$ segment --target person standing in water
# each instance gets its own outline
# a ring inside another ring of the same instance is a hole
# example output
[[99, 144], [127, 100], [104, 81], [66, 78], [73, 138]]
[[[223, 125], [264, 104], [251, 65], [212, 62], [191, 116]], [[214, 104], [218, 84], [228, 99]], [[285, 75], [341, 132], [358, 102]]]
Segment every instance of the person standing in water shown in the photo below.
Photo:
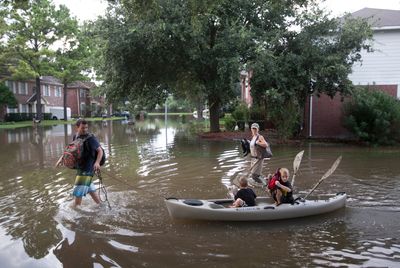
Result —
[[261, 183], [260, 176], [262, 171], [263, 165], [263, 159], [261, 155], [260, 154], [260, 150], [257, 149], [257, 145], [265, 149], [268, 145], [265, 139], [262, 135], [259, 134], [259, 126], [256, 122], [251, 125], [252, 138], [250, 142], [250, 146], [251, 162], [251, 175], [253, 180], [259, 183]]
[[[98, 195], [96, 192], [96, 188], [93, 182], [93, 177], [96, 172], [100, 171], [100, 163], [103, 155], [103, 151], [100, 145], [95, 136], [89, 133], [88, 126], [88, 122], [84, 119], [79, 119], [76, 123], [76, 127], [77, 133], [74, 135], [73, 140], [80, 139], [84, 139], [84, 147], [82, 160], [78, 163], [77, 172], [73, 193], [74, 199], [75, 197], [74, 205], [77, 206], [81, 205], [82, 201], [82, 197], [88, 194], [91, 196], [95, 203], [100, 204], [100, 200]], [[62, 165], [62, 157], [57, 161], [56, 166]]]

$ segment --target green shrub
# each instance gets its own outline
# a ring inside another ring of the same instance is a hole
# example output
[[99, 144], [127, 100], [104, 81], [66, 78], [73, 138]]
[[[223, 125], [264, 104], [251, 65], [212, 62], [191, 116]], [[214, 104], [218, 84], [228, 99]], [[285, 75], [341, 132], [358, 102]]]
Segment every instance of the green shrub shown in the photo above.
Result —
[[[5, 121], [10, 122], [14, 122], [27, 121], [32, 120], [35, 116], [36, 118], [36, 113], [7, 113], [5, 116]], [[52, 114], [50, 113], [42, 113], [43, 118], [44, 120], [48, 120], [52, 119]]]
[[265, 118], [265, 113], [261, 108], [256, 106], [251, 106], [249, 110], [249, 120], [255, 121], [264, 120]]
[[236, 106], [235, 110], [231, 114], [233, 118], [237, 121], [248, 121], [249, 117], [249, 109], [248, 109], [246, 104], [244, 103], [240, 103], [240, 104]]
[[283, 139], [291, 138], [298, 129], [299, 124], [300, 120], [300, 105], [295, 97], [287, 98], [281, 93], [276, 89], [269, 89], [266, 93], [266, 97], [267, 103], [274, 104], [268, 106], [268, 120], [270, 120], [276, 128], [278, 136]]
[[187, 129], [190, 134], [193, 135], [205, 132], [206, 131], [207, 131], [206, 121], [200, 121], [202, 122], [197, 121], [193, 120], [195, 121], [190, 121], [187, 126]]
[[344, 121], [344, 126], [349, 130], [360, 140], [372, 144], [376, 144], [387, 145], [396, 143], [400, 141], [400, 104], [396, 99], [381, 91], [357, 88], [352, 96], [352, 100], [348, 102], [344, 105], [344, 112], [345, 116]]
[[233, 131], [236, 125], [236, 121], [232, 116], [228, 115], [227, 114], [224, 118], [224, 122], [225, 130], [229, 131]]

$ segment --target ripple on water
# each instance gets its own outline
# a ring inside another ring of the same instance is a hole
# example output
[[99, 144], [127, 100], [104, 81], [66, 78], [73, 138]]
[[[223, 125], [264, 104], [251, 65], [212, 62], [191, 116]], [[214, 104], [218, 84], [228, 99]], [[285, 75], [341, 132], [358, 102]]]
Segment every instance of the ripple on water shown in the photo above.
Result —
[[329, 267], [380, 267], [399, 267], [400, 255], [399, 249], [396, 245], [394, 239], [387, 239], [359, 241], [359, 246], [355, 249], [336, 249], [332, 247], [328, 247], [319, 254], [312, 254], [314, 260], [313, 262], [317, 265], [321, 265]]

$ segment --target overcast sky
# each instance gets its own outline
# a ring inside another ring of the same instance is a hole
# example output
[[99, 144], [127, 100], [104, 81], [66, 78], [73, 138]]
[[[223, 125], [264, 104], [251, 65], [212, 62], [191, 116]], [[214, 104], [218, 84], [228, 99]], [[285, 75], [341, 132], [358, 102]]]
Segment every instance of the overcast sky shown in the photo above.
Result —
[[97, 16], [102, 15], [104, 14], [107, 6], [107, 1], [105, 0], [53, 0], [53, 1], [56, 5], [57, 6], [61, 4], [62, 4], [68, 7], [73, 16], [77, 17], [80, 21], [89, 20], [93, 20], [97, 18]]
[[[331, 10], [333, 15], [338, 16], [342, 15], [346, 12], [354, 12], [361, 9], [365, 7], [387, 9], [395, 9], [400, 10], [400, 0], [328, 0], [320, 4], [328, 10]], [[85, 20], [94, 20], [98, 16], [104, 14], [107, 4], [107, 0], [53, 0], [56, 5], [63, 4], [67, 6], [70, 10], [72, 14], [82, 21]]]

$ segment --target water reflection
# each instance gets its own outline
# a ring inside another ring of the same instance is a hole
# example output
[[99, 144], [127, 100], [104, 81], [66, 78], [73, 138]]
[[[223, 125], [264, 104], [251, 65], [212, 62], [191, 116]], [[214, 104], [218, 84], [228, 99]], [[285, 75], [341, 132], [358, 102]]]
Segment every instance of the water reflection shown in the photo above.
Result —
[[[381, 149], [360, 148], [343, 145], [330, 145], [313, 143], [298, 147], [274, 146], [274, 157], [264, 165], [264, 174], [270, 173], [283, 166], [291, 168], [297, 151], [307, 149], [296, 181], [296, 191], [303, 195], [316, 183], [339, 155], [343, 155], [342, 162], [334, 174], [316, 190], [314, 196], [321, 197], [345, 190], [350, 197], [346, 209], [326, 215], [286, 221], [251, 223], [206, 223], [173, 221], [168, 216], [163, 199], [169, 196], [192, 198], [220, 198], [226, 196], [226, 188], [231, 185], [233, 179], [245, 173], [249, 165], [248, 159], [242, 158], [238, 142], [232, 141], [206, 141], [190, 135], [189, 124], [183, 123], [181, 118], [165, 120], [161, 117], [138, 122], [134, 125], [113, 121], [90, 123], [90, 130], [97, 136], [108, 156], [103, 175], [112, 209], [97, 207], [87, 197], [81, 210], [74, 210], [69, 207], [74, 174], [74, 170], [54, 169], [53, 165], [74, 133], [74, 125], [65, 125], [0, 131], [1, 150], [0, 155], [1, 176], [0, 181], [0, 234], [3, 251], [0, 258], [5, 267], [110, 266], [130, 267], [135, 266], [167, 267], [178, 266], [207, 265], [213, 267], [231, 267], [232, 263], [245, 267], [251, 265], [259, 267], [286, 266], [290, 267], [335, 266], [358, 267], [396, 267], [400, 260], [399, 199], [400, 167], [398, 163], [400, 152], [397, 148]], [[244, 249], [250, 249], [246, 251], [246, 258], [242, 258]], [[19, 256], [18, 260], [8, 257], [12, 255]]]

